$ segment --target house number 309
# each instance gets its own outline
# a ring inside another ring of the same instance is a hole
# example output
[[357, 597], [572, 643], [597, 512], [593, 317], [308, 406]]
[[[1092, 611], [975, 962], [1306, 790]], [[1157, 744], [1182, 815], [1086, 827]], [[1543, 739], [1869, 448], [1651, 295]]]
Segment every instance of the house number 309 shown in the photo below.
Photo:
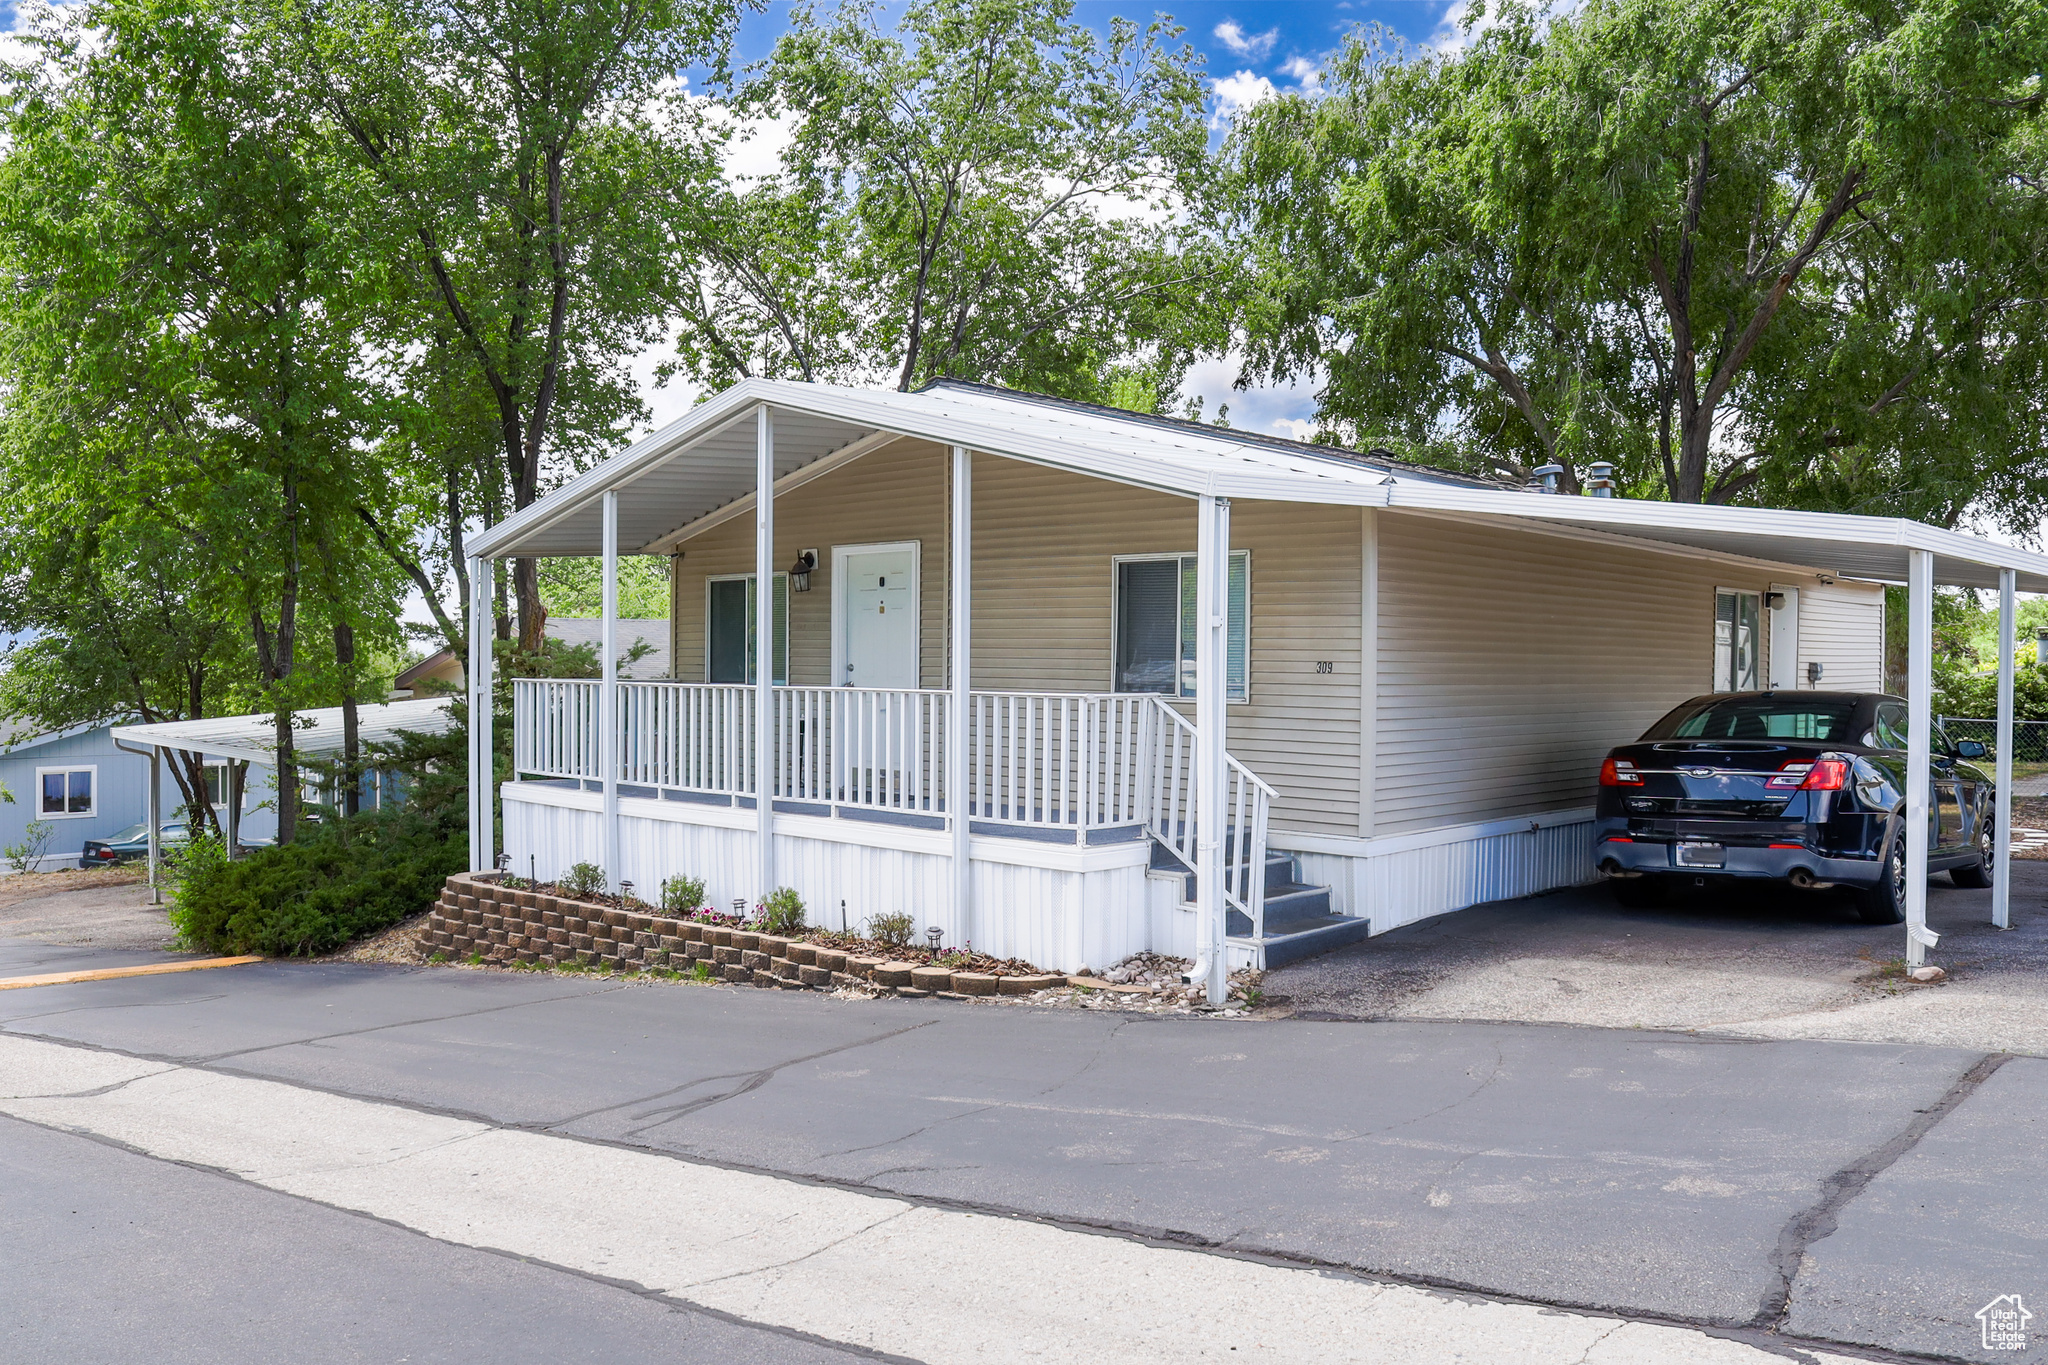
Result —
[[1334, 674], [1334, 661], [1316, 661], [1315, 666], [1315, 672], [1318, 674]]

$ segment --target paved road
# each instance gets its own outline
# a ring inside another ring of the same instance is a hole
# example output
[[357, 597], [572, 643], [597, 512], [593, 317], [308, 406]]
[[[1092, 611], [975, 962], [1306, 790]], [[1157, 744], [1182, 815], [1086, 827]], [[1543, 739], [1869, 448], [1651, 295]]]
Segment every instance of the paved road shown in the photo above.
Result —
[[[1328, 1021], [1238, 1022], [901, 1001], [859, 1002], [730, 988], [636, 985], [495, 973], [284, 963], [0, 993], [4, 1030], [509, 1128], [781, 1175], [940, 1208], [1011, 1212], [1078, 1227], [1619, 1315], [1724, 1328], [1745, 1340], [1859, 1344], [1947, 1358], [2040, 1361], [2043, 1351], [1984, 1353], [1972, 1314], [2000, 1293], [2048, 1299], [2048, 1061], [1947, 1048], [1716, 1037], [1541, 1025]], [[417, 1263], [388, 1250], [377, 1263], [401, 1322]], [[0, 944], [0, 972], [49, 970], [55, 948]], [[24, 1141], [81, 1143], [6, 1126], [0, 1153]]]

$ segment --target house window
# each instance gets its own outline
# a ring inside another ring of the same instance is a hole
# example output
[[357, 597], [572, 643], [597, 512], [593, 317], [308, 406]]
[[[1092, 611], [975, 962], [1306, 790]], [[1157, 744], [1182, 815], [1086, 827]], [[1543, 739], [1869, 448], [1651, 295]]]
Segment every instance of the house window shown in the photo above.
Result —
[[[713, 577], [708, 580], [706, 678], [711, 683], [744, 684], [754, 682], [755, 656], [755, 576], [750, 574]], [[773, 576], [774, 649], [773, 681], [780, 686], [788, 683], [788, 576], [780, 572]]]
[[96, 814], [96, 766], [63, 769], [37, 768], [38, 802], [38, 818], [90, 816]]
[[1719, 589], [1715, 593], [1713, 691], [1744, 691], [1757, 689], [1760, 627], [1760, 593]]
[[[1148, 692], [1184, 698], [1194, 697], [1197, 583], [1195, 555], [1120, 556], [1114, 561], [1115, 603], [1113, 689], [1120, 692]], [[1227, 653], [1225, 675], [1227, 699], [1248, 701], [1248, 551], [1235, 551], [1229, 557], [1226, 623]]]

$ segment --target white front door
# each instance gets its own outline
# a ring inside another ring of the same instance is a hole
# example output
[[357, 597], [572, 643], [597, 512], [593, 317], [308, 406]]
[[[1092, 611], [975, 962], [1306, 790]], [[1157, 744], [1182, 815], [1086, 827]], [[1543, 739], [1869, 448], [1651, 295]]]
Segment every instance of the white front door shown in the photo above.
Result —
[[919, 687], [919, 547], [915, 541], [892, 544], [834, 548], [836, 682], [841, 685], [868, 688], [913, 689]]

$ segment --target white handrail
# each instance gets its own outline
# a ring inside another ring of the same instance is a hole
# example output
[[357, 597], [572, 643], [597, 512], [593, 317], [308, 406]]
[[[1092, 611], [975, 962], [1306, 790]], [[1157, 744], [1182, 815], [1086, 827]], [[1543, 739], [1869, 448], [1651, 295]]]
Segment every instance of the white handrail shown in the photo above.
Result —
[[[1149, 829], [1153, 837], [1190, 871], [1197, 870], [1194, 759], [1195, 725], [1157, 694], [1148, 698], [1155, 703], [1147, 767], [1151, 775]], [[1226, 905], [1245, 914], [1251, 922], [1253, 938], [1262, 938], [1268, 826], [1275, 790], [1233, 756], [1226, 754], [1226, 840], [1223, 852], [1223, 894]]]

